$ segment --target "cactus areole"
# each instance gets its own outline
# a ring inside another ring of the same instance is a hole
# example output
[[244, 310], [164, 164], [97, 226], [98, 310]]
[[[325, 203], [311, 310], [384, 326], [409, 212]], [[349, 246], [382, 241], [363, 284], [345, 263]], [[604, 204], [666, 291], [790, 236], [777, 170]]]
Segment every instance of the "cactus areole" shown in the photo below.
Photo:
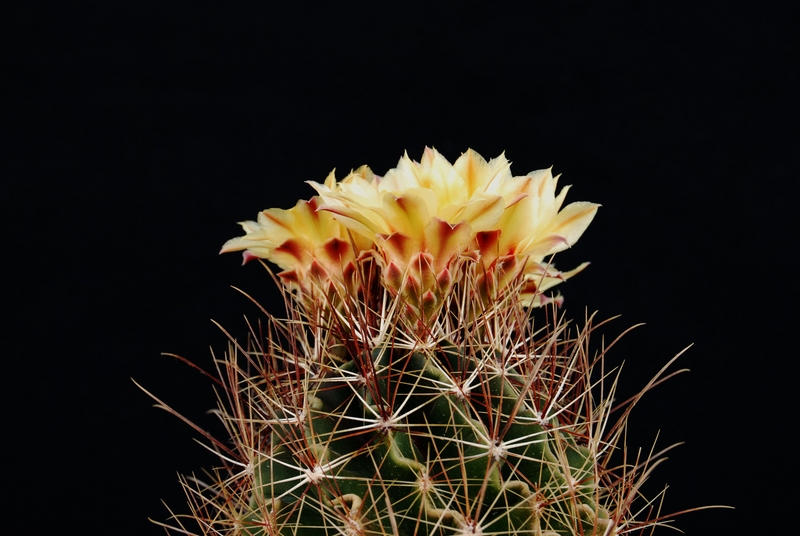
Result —
[[607, 535], [633, 531], [657, 523], [649, 507], [634, 507], [650, 465], [618, 460], [628, 412], [611, 412], [616, 379], [602, 368], [604, 351], [589, 351], [590, 317], [580, 330], [559, 318], [556, 307], [562, 299], [545, 292], [585, 268], [586, 263], [563, 273], [554, 267], [551, 255], [574, 245], [592, 221], [599, 205], [587, 202], [564, 203], [568, 187], [558, 190], [550, 169], [513, 177], [504, 155], [487, 161], [470, 149], [452, 164], [434, 149], [426, 149], [419, 163], [406, 156], [381, 178], [364, 166], [337, 182], [333, 173], [321, 184], [311, 182], [318, 195], [288, 210], [266, 209], [254, 220], [240, 223], [246, 233], [225, 243], [221, 252], [243, 251], [245, 260], [262, 258], [281, 268], [276, 278], [289, 304], [287, 318], [266, 317], [246, 341], [233, 341], [219, 367], [224, 393], [219, 413], [232, 438], [215, 444], [224, 466], [210, 472], [210, 479], [184, 479], [196, 529], [180, 516], [174, 516], [176, 533], [263, 535]]

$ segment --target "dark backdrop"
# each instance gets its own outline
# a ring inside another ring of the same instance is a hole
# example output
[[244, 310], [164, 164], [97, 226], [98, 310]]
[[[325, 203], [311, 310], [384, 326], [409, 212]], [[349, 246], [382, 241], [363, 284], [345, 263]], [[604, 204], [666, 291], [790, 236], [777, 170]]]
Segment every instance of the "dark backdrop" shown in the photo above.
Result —
[[679, 364], [692, 370], [651, 392], [634, 415], [631, 443], [648, 449], [660, 429], [659, 446], [686, 441], [654, 475], [652, 491], [669, 484], [664, 511], [718, 503], [737, 508], [682, 515], [675, 524], [691, 535], [781, 532], [791, 526], [785, 485], [798, 477], [789, 442], [797, 352], [793, 345], [797, 280], [788, 254], [796, 244], [798, 81], [797, 13], [777, 3], [669, 2], [591, 4], [538, 2], [529, 9], [475, 1], [444, 5], [386, 3], [325, 7], [295, 1], [269, 10], [198, 3], [173, 5], [67, 3], [13, 8], [5, 35], [2, 170], [6, 281], [5, 443], [9, 446], [4, 482], [13, 499], [2, 524], [30, 533], [74, 529], [86, 534], [159, 534], [146, 519], [167, 517], [161, 498], [179, 512], [185, 509], [176, 476], [213, 465], [213, 456], [193, 441], [199, 434], [152, 406], [131, 377], [205, 427], [217, 429], [207, 410], [216, 404], [210, 381], [160, 352], [176, 352], [207, 368], [211, 363], [209, 347], [222, 352], [226, 339], [210, 318], [239, 334], [255, 308], [229, 287], [243, 287], [278, 313], [277, 292], [257, 265], [240, 266], [239, 255], [217, 257], [218, 248], [262, 208], [290, 206], [313, 193], [303, 180], [322, 180], [334, 166], [342, 173], [367, 162], [380, 174], [393, 167], [404, 150], [417, 159], [428, 144], [452, 160], [470, 146], [488, 158], [505, 150], [517, 174], [552, 165], [573, 188], [568, 199], [603, 203], [597, 217], [577, 247], [558, 258], [562, 268], [590, 259], [591, 268], [561, 287], [570, 317], [599, 309], [601, 317], [623, 315], [604, 331], [610, 339], [632, 324], [646, 322], [615, 347], [612, 358], [625, 363], [624, 390], [638, 389], [673, 355], [694, 342]]

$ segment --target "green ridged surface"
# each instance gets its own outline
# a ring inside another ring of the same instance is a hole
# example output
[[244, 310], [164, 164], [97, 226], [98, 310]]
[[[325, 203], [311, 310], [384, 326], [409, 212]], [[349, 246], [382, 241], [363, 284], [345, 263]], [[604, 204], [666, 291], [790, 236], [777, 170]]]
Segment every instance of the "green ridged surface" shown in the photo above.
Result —
[[[284, 389], [303, 399], [304, 415], [296, 419], [296, 411], [284, 410], [273, 424], [268, 452], [259, 454], [255, 463], [250, 513], [241, 520], [245, 532], [254, 536], [276, 532], [286, 535], [393, 534], [410, 535], [443, 534], [603, 534], [609, 516], [599, 505], [595, 483], [596, 461], [578, 431], [553, 419], [542, 423], [534, 409], [548, 404], [548, 395], [529, 387], [529, 378], [516, 376], [500, 365], [498, 352], [439, 348], [426, 352], [383, 348], [349, 357], [349, 361], [284, 379]], [[472, 387], [467, 396], [458, 396], [456, 388], [467, 381]]]

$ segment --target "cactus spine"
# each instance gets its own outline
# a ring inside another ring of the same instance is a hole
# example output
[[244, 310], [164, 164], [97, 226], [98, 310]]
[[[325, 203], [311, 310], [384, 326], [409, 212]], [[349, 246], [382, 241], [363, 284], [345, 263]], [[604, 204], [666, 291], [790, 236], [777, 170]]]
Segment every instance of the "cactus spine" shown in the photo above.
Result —
[[265, 334], [252, 333], [248, 348], [233, 342], [221, 369], [227, 402], [218, 412], [234, 440], [234, 447], [218, 444], [225, 467], [216, 471], [212, 485], [186, 479], [185, 485], [203, 534], [271, 535], [466, 534], [603, 535], [648, 525], [648, 518], [636, 519], [630, 508], [648, 466], [609, 468], [610, 459], [624, 428], [626, 412], [618, 422], [609, 421], [615, 381], [598, 377], [604, 355], [590, 356], [591, 319], [581, 331], [551, 317], [538, 330], [511, 290], [490, 308], [479, 312], [469, 309], [475, 289], [460, 283], [437, 321], [424, 335], [409, 329], [397, 299], [384, 290], [379, 301], [390, 304], [371, 326], [362, 318], [330, 314], [322, 325], [310, 321], [298, 306], [289, 308], [297, 316], [285, 321], [269, 318]]

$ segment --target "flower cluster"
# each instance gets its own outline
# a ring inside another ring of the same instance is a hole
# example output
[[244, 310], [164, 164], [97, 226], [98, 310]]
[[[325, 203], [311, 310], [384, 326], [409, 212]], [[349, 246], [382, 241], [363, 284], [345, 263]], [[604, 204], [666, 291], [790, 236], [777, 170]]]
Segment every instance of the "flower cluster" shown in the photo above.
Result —
[[470, 149], [452, 164], [434, 149], [427, 148], [418, 163], [404, 154], [397, 166], [380, 178], [364, 165], [337, 183], [333, 171], [323, 183], [309, 182], [319, 195], [288, 210], [270, 209], [260, 213], [257, 221], [241, 222], [247, 235], [227, 241], [221, 252], [244, 250], [245, 261], [256, 256], [269, 260], [285, 270], [279, 274], [286, 285], [310, 298], [337, 288], [352, 292], [352, 276], [360, 259], [374, 257], [384, 286], [401, 297], [421, 319], [431, 318], [463, 273], [463, 263], [474, 263], [483, 299], [491, 299], [513, 282], [522, 282], [521, 298], [526, 306], [539, 306], [549, 299], [541, 293], [585, 268], [586, 263], [568, 272], [558, 272], [546, 258], [575, 244], [594, 217], [598, 204], [576, 201], [562, 208], [569, 186], [565, 187], [556, 195], [557, 180], [548, 169], [512, 177], [508, 160], [502, 155], [488, 161]]

